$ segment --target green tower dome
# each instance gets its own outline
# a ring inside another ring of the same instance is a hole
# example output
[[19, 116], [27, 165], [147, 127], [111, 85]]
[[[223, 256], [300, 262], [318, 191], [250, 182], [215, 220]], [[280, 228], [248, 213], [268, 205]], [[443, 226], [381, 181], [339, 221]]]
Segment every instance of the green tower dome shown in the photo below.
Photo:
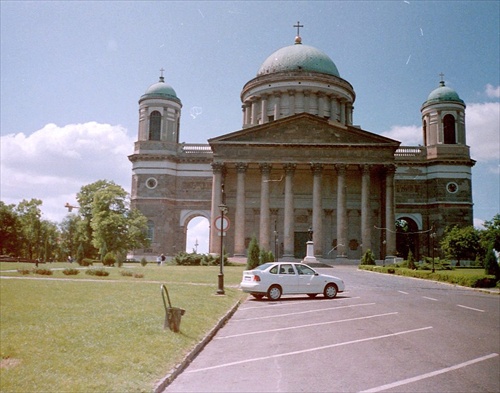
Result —
[[458, 102], [463, 104], [464, 102], [460, 98], [456, 91], [446, 86], [444, 81], [440, 81], [440, 86], [431, 92], [428, 97], [424, 105], [428, 104], [441, 102], [446, 101], [453, 101]]
[[257, 74], [259, 76], [274, 73], [292, 71], [316, 72], [340, 77], [337, 67], [331, 59], [323, 52], [311, 46], [301, 44], [300, 37], [297, 37], [294, 45], [288, 46], [280, 49], [276, 51], [267, 58], [261, 66]]
[[150, 86], [142, 96], [140, 100], [148, 98], [164, 98], [173, 100], [180, 103], [180, 99], [178, 98], [176, 93], [172, 86], [164, 82], [164, 78], [165, 77], [161, 76], [158, 82]]

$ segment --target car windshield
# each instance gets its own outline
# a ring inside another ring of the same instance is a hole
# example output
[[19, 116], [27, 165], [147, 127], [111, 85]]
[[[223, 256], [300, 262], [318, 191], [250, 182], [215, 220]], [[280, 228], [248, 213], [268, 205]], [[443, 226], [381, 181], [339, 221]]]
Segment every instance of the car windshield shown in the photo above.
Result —
[[272, 263], [265, 263], [261, 265], [260, 265], [255, 268], [255, 270], [265, 270], [274, 264]]

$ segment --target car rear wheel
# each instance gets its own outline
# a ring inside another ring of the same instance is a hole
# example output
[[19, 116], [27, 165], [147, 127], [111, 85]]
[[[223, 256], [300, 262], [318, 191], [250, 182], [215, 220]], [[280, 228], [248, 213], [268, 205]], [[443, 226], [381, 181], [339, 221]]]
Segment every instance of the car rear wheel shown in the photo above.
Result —
[[277, 300], [281, 298], [282, 292], [281, 287], [277, 285], [272, 285], [268, 290], [267, 294], [268, 298], [272, 300]]
[[332, 299], [336, 297], [338, 292], [337, 288], [335, 284], [330, 283], [326, 285], [324, 291], [324, 296], [329, 299]]

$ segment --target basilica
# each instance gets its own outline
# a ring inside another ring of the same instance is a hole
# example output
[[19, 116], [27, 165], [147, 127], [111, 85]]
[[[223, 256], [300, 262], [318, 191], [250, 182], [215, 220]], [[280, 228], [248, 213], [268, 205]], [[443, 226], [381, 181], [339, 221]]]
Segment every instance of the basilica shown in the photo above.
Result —
[[261, 249], [271, 251], [281, 260], [302, 259], [306, 254], [306, 243], [311, 237], [316, 258], [323, 261], [343, 259], [356, 260], [370, 249], [378, 260], [393, 256], [406, 257], [410, 250], [417, 259], [432, 256], [446, 226], [472, 226], [473, 214], [471, 169], [474, 164], [466, 142], [465, 105], [456, 92], [441, 81], [420, 108], [422, 121], [422, 144], [417, 146], [402, 146], [400, 142], [365, 130], [353, 124], [353, 106], [356, 96], [353, 86], [341, 76], [333, 60], [320, 50], [302, 43], [298, 34], [293, 44], [279, 49], [265, 59], [254, 77], [243, 86], [240, 97], [242, 105], [242, 129], [210, 138], [206, 144], [179, 143], [182, 104], [173, 87], [166, 83], [162, 75], [157, 83], [152, 84], [139, 99], [139, 127], [133, 153], [128, 157], [132, 163], [132, 206], [139, 209], [148, 219], [148, 235], [151, 241], [150, 249], [133, 250], [133, 257], [152, 259], [160, 253], [172, 255], [185, 250], [188, 223], [195, 217], [205, 217], [209, 223], [209, 253], [219, 253], [222, 247], [231, 256], [245, 256], [250, 239], [255, 236]]

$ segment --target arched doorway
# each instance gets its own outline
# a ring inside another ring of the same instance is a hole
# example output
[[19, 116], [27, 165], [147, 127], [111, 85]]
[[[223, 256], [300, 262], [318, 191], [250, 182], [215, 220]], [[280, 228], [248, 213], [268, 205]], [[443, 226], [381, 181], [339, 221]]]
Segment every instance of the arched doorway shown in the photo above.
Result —
[[195, 252], [199, 254], [207, 254], [209, 251], [209, 222], [207, 218], [200, 216], [196, 216], [189, 220], [187, 227], [186, 238], [186, 252], [190, 253]]
[[396, 222], [397, 233], [396, 236], [396, 245], [398, 256], [402, 258], [407, 259], [410, 249], [415, 260], [420, 260], [419, 250], [419, 240], [418, 236], [419, 230], [418, 225], [412, 218], [406, 217], [399, 217]]

